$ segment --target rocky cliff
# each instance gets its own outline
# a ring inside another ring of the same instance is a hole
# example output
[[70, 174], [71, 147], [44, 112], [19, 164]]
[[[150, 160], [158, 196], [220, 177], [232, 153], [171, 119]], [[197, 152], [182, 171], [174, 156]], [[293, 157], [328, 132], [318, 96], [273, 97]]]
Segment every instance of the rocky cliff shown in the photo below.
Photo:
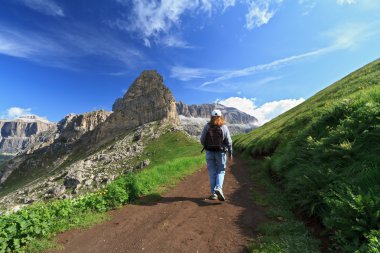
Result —
[[[69, 115], [59, 122], [53, 142], [48, 146], [27, 151], [5, 164], [0, 173], [1, 191], [10, 193], [0, 199], [0, 203], [16, 203], [27, 204], [42, 198], [64, 198], [69, 197], [80, 192], [100, 187], [111, 180], [116, 176], [126, 170], [133, 170], [136, 166], [141, 169], [147, 162], [138, 160], [144, 149], [145, 143], [158, 137], [168, 131], [175, 131], [180, 123], [176, 108], [174, 97], [169, 89], [164, 85], [162, 76], [155, 71], [144, 71], [132, 84], [123, 98], [117, 100], [113, 106], [114, 112], [110, 113], [102, 111], [89, 113], [82, 115]], [[16, 181], [18, 185], [17, 192], [13, 189]]]
[[14, 155], [24, 150], [29, 146], [37, 142], [44, 142], [44, 139], [39, 139], [38, 137], [42, 132], [51, 131], [55, 131], [56, 127], [56, 124], [34, 115], [30, 115], [28, 116], [24, 116], [14, 120], [0, 120], [0, 154], [10, 154]]
[[21, 171], [26, 170], [33, 170], [43, 166], [45, 169], [49, 167], [53, 168], [60, 165], [75, 147], [77, 141], [81, 139], [82, 136], [96, 128], [100, 124], [106, 120], [111, 113], [103, 110], [96, 111], [82, 114], [79, 115], [73, 114], [68, 115], [56, 125], [46, 130], [33, 135], [32, 141], [30, 141], [21, 149], [19, 154], [10, 161], [4, 164], [0, 172], [0, 184], [5, 182], [5, 181], [12, 173], [15, 170]]
[[258, 127], [258, 120], [254, 117], [243, 112], [235, 108], [229, 107], [219, 104], [211, 104], [191, 105], [187, 105], [181, 102], [176, 102], [177, 111], [180, 116], [181, 123], [186, 131], [190, 134], [195, 136], [199, 136], [205, 124], [210, 121], [210, 116], [211, 112], [215, 109], [221, 110], [231, 134], [244, 133]]
[[113, 113], [103, 110], [98, 110], [100, 111], [95, 111], [77, 115], [75, 114], [69, 114], [63, 119], [58, 123], [59, 141], [62, 142], [73, 142], [81, 138], [84, 134], [93, 130], [99, 125], [107, 120], [107, 118]]
[[[35, 141], [26, 147], [24, 151], [27, 154], [31, 154], [36, 151], [46, 147], [51, 150], [56, 150], [61, 149], [66, 147], [70, 144], [74, 143], [87, 133], [92, 131], [100, 124], [104, 122], [112, 112], [110, 112], [103, 110], [99, 110], [97, 111], [89, 112], [81, 114], [74, 114], [72, 113], [65, 116], [62, 120], [58, 122], [56, 128], [40, 133], [35, 136]], [[63, 148], [61, 144], [65, 144]]]
[[113, 113], [104, 124], [94, 131], [95, 138], [95, 142], [98, 142], [141, 125], [154, 121], [161, 120], [175, 124], [179, 124], [179, 118], [176, 109], [175, 101], [171, 91], [167, 88], [163, 82], [163, 77], [154, 70], [148, 70], [142, 72], [140, 76], [134, 81], [123, 98], [116, 100], [113, 106]]

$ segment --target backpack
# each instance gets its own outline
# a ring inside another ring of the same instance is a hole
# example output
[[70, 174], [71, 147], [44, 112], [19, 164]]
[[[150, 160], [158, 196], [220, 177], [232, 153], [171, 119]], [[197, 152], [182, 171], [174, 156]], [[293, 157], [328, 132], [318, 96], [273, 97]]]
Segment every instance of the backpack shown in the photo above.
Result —
[[209, 151], [224, 151], [224, 147], [223, 134], [222, 128], [218, 126], [209, 126], [209, 128], [206, 134], [205, 139], [205, 146], [204, 148]]

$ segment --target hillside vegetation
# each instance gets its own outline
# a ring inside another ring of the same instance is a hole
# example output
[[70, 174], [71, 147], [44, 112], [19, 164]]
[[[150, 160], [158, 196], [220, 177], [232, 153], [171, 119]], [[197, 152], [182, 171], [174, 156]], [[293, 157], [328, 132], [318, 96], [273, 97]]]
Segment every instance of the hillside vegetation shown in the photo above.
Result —
[[168, 186], [172, 186], [184, 177], [199, 169], [205, 162], [204, 155], [200, 155], [200, 147], [199, 143], [182, 132], [169, 132], [149, 142], [141, 157], [149, 157], [151, 163], [143, 169], [133, 173], [127, 173], [119, 177], [102, 189], [98, 191], [86, 194], [77, 198], [35, 203], [15, 213], [0, 217], [0, 252], [38, 252], [52, 246], [51, 242], [45, 240], [53, 237], [56, 233], [67, 230], [73, 227], [87, 226], [105, 219], [106, 217], [103, 213], [111, 209], [118, 208], [137, 199], [141, 196], [150, 195], [156, 196], [164, 191]]
[[236, 149], [249, 154], [255, 158], [265, 158], [267, 168], [279, 181], [294, 207], [309, 215], [318, 217], [334, 239], [333, 251], [354, 252], [380, 252], [380, 92], [380, 60], [376, 60], [321, 91], [303, 103], [283, 114], [259, 128], [248, 133], [235, 137], [235, 145]]
[[12, 156], [6, 155], [4, 155], [0, 154], [0, 166], [5, 162], [10, 159], [12, 158]]

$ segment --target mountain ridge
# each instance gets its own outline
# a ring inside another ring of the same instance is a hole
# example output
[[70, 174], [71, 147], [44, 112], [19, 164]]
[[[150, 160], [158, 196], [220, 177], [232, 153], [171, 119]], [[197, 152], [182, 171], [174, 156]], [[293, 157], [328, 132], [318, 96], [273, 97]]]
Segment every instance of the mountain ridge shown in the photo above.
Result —
[[7, 154], [14, 155], [18, 153], [23, 151], [26, 147], [40, 141], [35, 137], [42, 132], [56, 129], [56, 124], [38, 116], [34, 115], [24, 115], [24, 116], [14, 119], [5, 120], [1, 119], [0, 122], [0, 154]]
[[2, 202], [8, 206], [17, 203], [23, 205], [32, 203], [41, 199], [60, 198], [70, 198], [74, 195], [99, 187], [113, 180], [116, 176], [126, 170], [141, 168], [150, 164], [148, 160], [140, 161], [141, 153], [144, 149], [147, 142], [158, 137], [167, 132], [174, 131], [179, 131], [179, 119], [176, 109], [173, 95], [163, 82], [163, 77], [155, 71], [143, 71], [132, 84], [122, 99], [118, 100], [119, 106], [114, 112], [98, 111], [77, 115], [69, 114], [57, 124], [57, 132], [50, 133], [48, 137], [51, 142], [46, 146], [32, 148], [8, 161], [2, 167], [0, 174]]
[[235, 108], [229, 107], [219, 104], [198, 104], [188, 105], [180, 101], [176, 103], [177, 111], [180, 117], [181, 123], [186, 131], [191, 135], [199, 137], [204, 126], [204, 125], [208, 123], [210, 119], [210, 113], [215, 109], [221, 110], [223, 116], [224, 116], [227, 127], [228, 126], [231, 133], [233, 135], [240, 133], [250, 132], [249, 131], [258, 127], [258, 120], [254, 117], [239, 110]]

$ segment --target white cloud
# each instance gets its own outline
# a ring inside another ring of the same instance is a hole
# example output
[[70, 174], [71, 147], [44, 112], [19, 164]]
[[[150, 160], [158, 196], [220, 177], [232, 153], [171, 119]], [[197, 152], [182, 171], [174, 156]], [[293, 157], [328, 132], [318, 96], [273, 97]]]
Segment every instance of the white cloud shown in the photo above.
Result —
[[90, 29], [87, 27], [71, 27], [71, 30], [63, 30], [58, 36], [61, 42], [75, 52], [75, 57], [82, 57], [90, 55], [95, 56], [102, 56], [110, 59], [119, 63], [122, 63], [127, 66], [130, 67], [135, 65], [137, 61], [143, 61], [144, 57], [141, 52], [125, 42], [107, 34], [99, 35], [98, 31]]
[[125, 42], [108, 35], [99, 36], [97, 32], [92, 30], [87, 27], [75, 27], [71, 25], [69, 28], [62, 28], [58, 31], [42, 32], [38, 33], [24, 30], [17, 30], [10, 27], [5, 27], [0, 25], [0, 54], [8, 55], [14, 57], [25, 58], [43, 65], [68, 69], [76, 70], [75, 65], [76, 59], [90, 55], [93, 56], [100, 56], [105, 57], [117, 62], [120, 66], [120, 62], [129, 67], [134, 66], [137, 60], [140, 61], [144, 60], [144, 57], [139, 50], [135, 49]]
[[158, 44], [163, 44], [170, 47], [191, 48], [186, 41], [178, 37], [178, 31], [181, 30], [183, 16], [190, 13], [194, 16], [199, 15], [206, 15], [210, 16], [216, 12], [223, 13], [229, 8], [234, 7], [237, 3], [248, 6], [248, 12], [246, 15], [246, 28], [252, 29], [268, 23], [271, 18], [273, 17], [283, 0], [242, 0], [240, 1], [232, 0], [163, 0], [159, 1], [145, 0], [115, 0], [119, 3], [124, 6], [126, 10], [126, 15], [109, 22], [110, 25], [119, 29], [138, 34], [141, 38], [145, 46], [151, 47], [153, 41]]
[[272, 82], [275, 81], [279, 80], [283, 78], [282, 76], [268, 76], [270, 77], [266, 77], [257, 81], [254, 81], [254, 84], [259, 85], [264, 85]]
[[235, 0], [224, 0], [223, 3], [223, 11], [224, 11], [230, 7], [231, 7], [235, 6], [236, 2]]
[[185, 85], [184, 88], [186, 89], [190, 89], [198, 91], [206, 92], [211, 93], [218, 93], [222, 94], [223, 93], [227, 93], [231, 94], [232, 93], [236, 93], [239, 91], [239, 87], [236, 87], [238, 86], [233, 84], [233, 85], [226, 83], [222, 83], [217, 86], [218, 87], [212, 86], [207, 86], [201, 87], [203, 86]]
[[317, 2], [313, 0], [298, 0], [298, 4], [299, 4], [303, 7], [303, 11], [302, 15], [304, 16], [309, 15], [312, 10], [317, 6]]
[[173, 66], [171, 69], [170, 77], [178, 79], [182, 81], [189, 81], [195, 79], [200, 79], [209, 78], [212, 76], [218, 75], [228, 72], [224, 70], [215, 70], [204, 68], [192, 68], [181, 66]]
[[337, 2], [339, 5], [348, 4], [354, 4], [358, 1], [354, 0], [337, 0]]
[[264, 64], [256, 65], [232, 71], [226, 72], [220, 76], [210, 81], [204, 82], [200, 86], [203, 87], [212, 84], [219, 83], [231, 79], [240, 77], [249, 76], [262, 72], [277, 69], [298, 61], [308, 58], [317, 56], [341, 50], [345, 50], [354, 49], [360, 45], [360, 43], [377, 34], [380, 33], [379, 22], [375, 22], [370, 24], [360, 23], [353, 23], [340, 26], [330, 30], [324, 33], [324, 37], [328, 37], [331, 42], [329, 46], [311, 51], [301, 54], [295, 55], [280, 59]]
[[193, 48], [193, 47], [189, 45], [186, 41], [182, 40], [180, 37], [173, 35], [165, 35], [159, 42], [158, 40], [158, 44], [163, 44], [163, 45], [168, 47], [183, 48]]
[[205, 86], [234, 78], [248, 76], [261, 72], [266, 71], [272, 70], [286, 65], [299, 60], [313, 56], [315, 56], [331, 51], [331, 47], [327, 47], [320, 49], [316, 50], [305, 53], [284, 58], [265, 64], [257, 65], [237, 70], [231, 71], [210, 81], [205, 82], [200, 86]]
[[23, 4], [32, 9], [42, 13], [46, 15], [55, 16], [61, 16], [61, 17], [65, 16], [63, 9], [56, 3], [54, 1], [50, 0], [19, 0], [19, 2]]
[[276, 101], [269, 102], [262, 105], [256, 109], [255, 110], [255, 115], [256, 113], [258, 119], [261, 119], [261, 124], [263, 124], [267, 122], [281, 114], [287, 111], [301, 103], [305, 101], [305, 99], [301, 98], [297, 99], [287, 99]]
[[[114, 23], [118, 28], [129, 31], [140, 33], [146, 46], [150, 46], [150, 39], [158, 38], [162, 34], [168, 34], [173, 26], [179, 26], [181, 22], [181, 16], [187, 11], [210, 11], [211, 5], [210, 1], [196, 1], [174, 0], [163, 0], [159, 2], [147, 0], [132, 0], [132, 13], [128, 20], [123, 19], [119, 19]], [[118, 1], [123, 4], [129, 4], [122, 1]]]
[[339, 5], [356, 5], [354, 6], [367, 11], [369, 10], [374, 11], [380, 7], [380, 1], [378, 0], [336, 0], [336, 3]]
[[249, 8], [248, 12], [246, 15], [246, 27], [249, 29], [253, 29], [261, 26], [266, 24], [273, 18], [279, 7], [282, 4], [283, 0], [249, 0], [247, 1]]
[[260, 125], [264, 124], [272, 119], [294, 107], [299, 104], [306, 100], [302, 98], [298, 99], [287, 99], [276, 101], [269, 102], [257, 107], [255, 103], [255, 99], [251, 99], [243, 97], [231, 97], [226, 99], [217, 101], [217, 102], [226, 106], [233, 107], [238, 109], [257, 118]]
[[6, 110], [5, 113], [0, 114], [0, 119], [10, 120], [21, 119], [25, 122], [35, 122], [36, 120], [41, 121], [46, 123], [50, 123], [48, 119], [45, 117], [43, 117], [33, 114], [32, 115], [31, 108], [11, 107]]
[[32, 115], [31, 110], [31, 108], [25, 108], [15, 107], [11, 107], [6, 110], [6, 112], [1, 114], [1, 119], [6, 119], [10, 120], [19, 118], [19, 117]]
[[[20, 58], [26, 58], [35, 61], [40, 62], [52, 55], [56, 56], [57, 55], [72, 54], [57, 42], [42, 35], [23, 30], [19, 31], [13, 30], [8, 27], [0, 26], [0, 54], [2, 54]], [[54, 64], [51, 61], [47, 64]]]
[[258, 0], [260, 1], [250, 1], [249, 6], [249, 10], [247, 14], [246, 15], [246, 26], [249, 30], [250, 29], [256, 28], [268, 23], [270, 19], [274, 16], [275, 12], [272, 10], [270, 10], [270, 1], [264, 0], [265, 1]]
[[324, 35], [330, 38], [333, 42], [332, 49], [336, 50], [347, 49], [354, 49], [358, 47], [362, 42], [375, 35], [380, 33], [379, 22], [373, 23], [347, 23], [336, 27], [326, 32]]

